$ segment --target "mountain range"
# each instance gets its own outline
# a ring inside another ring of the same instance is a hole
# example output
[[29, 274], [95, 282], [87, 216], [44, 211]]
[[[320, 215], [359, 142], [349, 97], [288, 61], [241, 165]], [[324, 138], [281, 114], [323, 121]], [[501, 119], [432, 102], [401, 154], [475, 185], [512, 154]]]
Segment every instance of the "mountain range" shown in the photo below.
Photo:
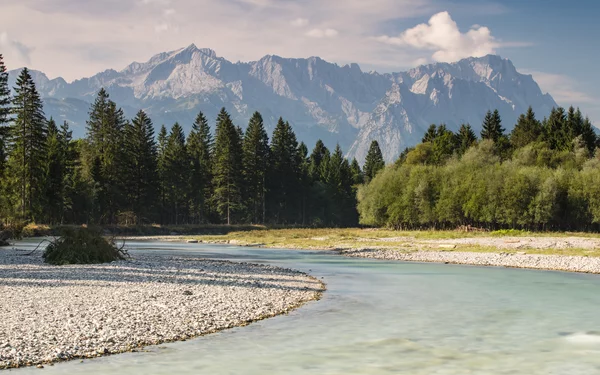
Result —
[[[363, 72], [357, 64], [340, 66], [316, 57], [297, 59], [268, 55], [257, 61], [233, 63], [217, 55], [215, 51], [191, 45], [179, 50], [157, 54], [145, 63], [134, 62], [121, 71], [109, 70], [69, 83], [62, 78], [50, 79], [42, 72], [31, 71], [44, 102], [46, 115], [60, 122], [64, 120], [72, 123], [75, 137], [83, 137], [89, 108], [100, 88], [105, 87], [112, 99], [132, 118], [140, 108], [148, 113], [157, 127], [164, 123], [168, 128], [177, 121], [188, 131], [198, 112], [202, 110], [212, 123], [222, 106], [229, 111], [236, 124], [244, 128], [253, 112], [258, 111], [262, 114], [268, 131], [272, 131], [280, 116], [291, 123], [299, 139], [311, 149], [318, 138], [332, 148], [338, 142], [349, 156], [363, 162], [372, 139], [378, 141], [387, 162], [395, 160], [403, 149], [418, 143], [429, 125], [444, 123], [452, 130], [457, 130], [461, 123], [470, 123], [478, 133], [487, 109], [499, 109], [505, 129], [512, 129], [518, 116], [531, 105], [541, 118], [557, 105], [549, 94], [543, 94], [531, 75], [520, 74], [510, 60], [494, 55], [464, 59], [454, 63], [438, 63], [420, 66], [405, 72], [391, 73]], [[20, 69], [9, 72], [9, 83], [12, 88]]]

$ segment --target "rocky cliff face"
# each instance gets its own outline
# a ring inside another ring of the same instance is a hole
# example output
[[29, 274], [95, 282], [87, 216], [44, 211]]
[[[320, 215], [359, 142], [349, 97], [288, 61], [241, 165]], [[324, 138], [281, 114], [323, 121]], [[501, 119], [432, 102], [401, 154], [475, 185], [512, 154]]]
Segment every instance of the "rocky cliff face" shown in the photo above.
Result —
[[[547, 114], [556, 103], [549, 94], [544, 95], [531, 76], [520, 74], [509, 60], [491, 55], [480, 58], [469, 58], [450, 64], [442, 63], [420, 66], [407, 72], [384, 74], [362, 72], [357, 64], [339, 66], [315, 57], [304, 59], [290, 59], [267, 55], [256, 62], [234, 63], [220, 57], [213, 50], [190, 47], [156, 55], [144, 63], [133, 63], [121, 71], [108, 70], [91, 77], [68, 83], [61, 78], [50, 80], [42, 72], [34, 72], [34, 78], [45, 101], [46, 114], [60, 121], [65, 120], [73, 123], [76, 136], [83, 136], [89, 105], [100, 88], [105, 87], [116, 102], [132, 117], [139, 108], [147, 111], [157, 126], [178, 122], [188, 130], [199, 110], [214, 120], [221, 107], [226, 107], [238, 124], [243, 128], [254, 111], [261, 112], [270, 131], [280, 116], [292, 123], [299, 139], [311, 146], [321, 137], [331, 148], [338, 142], [350, 156], [363, 161], [371, 140], [378, 139], [387, 162], [393, 161], [404, 148], [418, 143], [430, 123], [444, 123], [454, 131], [463, 123], [469, 123], [478, 131], [487, 109], [499, 109], [506, 128], [511, 130], [517, 118], [530, 104], [539, 114]], [[9, 72], [12, 86], [19, 70]]]

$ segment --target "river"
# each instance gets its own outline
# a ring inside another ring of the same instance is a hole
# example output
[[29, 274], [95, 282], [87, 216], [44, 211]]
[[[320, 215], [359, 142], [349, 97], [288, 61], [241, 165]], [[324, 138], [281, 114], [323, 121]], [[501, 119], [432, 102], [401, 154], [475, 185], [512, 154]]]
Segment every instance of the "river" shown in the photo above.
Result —
[[[309, 303], [292, 313], [188, 341], [150, 347], [144, 352], [128, 353], [89, 360], [68, 362], [45, 367], [44, 374], [262, 374], [409, 374], [413, 375], [518, 374], [600, 374], [600, 275], [449, 265], [407, 263], [342, 257], [328, 252], [246, 248], [215, 245], [158, 242], [128, 242], [131, 253], [148, 252], [265, 263], [304, 271], [324, 281], [328, 287], [321, 301]], [[40, 373], [37, 368], [14, 370], [19, 373]]]

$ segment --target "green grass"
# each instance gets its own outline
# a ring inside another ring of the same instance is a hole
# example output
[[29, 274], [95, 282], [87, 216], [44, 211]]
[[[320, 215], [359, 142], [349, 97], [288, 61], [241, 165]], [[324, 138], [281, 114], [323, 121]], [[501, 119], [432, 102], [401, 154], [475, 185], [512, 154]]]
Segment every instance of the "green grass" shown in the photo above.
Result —
[[531, 254], [575, 255], [586, 256], [600, 256], [600, 249], [582, 249], [578, 248], [556, 249], [503, 249], [493, 246], [482, 246], [470, 244], [458, 244], [452, 248], [445, 244], [431, 241], [465, 238], [490, 237], [570, 237], [599, 238], [599, 234], [575, 233], [544, 233], [520, 231], [474, 232], [446, 231], [395, 231], [383, 229], [300, 229], [269, 229], [249, 231], [235, 231], [222, 235], [208, 235], [186, 236], [186, 238], [212, 243], [228, 243], [240, 245], [282, 248], [315, 249], [328, 249], [376, 248], [403, 251], [458, 251], [481, 252], [502, 252], [511, 253], [524, 252]]

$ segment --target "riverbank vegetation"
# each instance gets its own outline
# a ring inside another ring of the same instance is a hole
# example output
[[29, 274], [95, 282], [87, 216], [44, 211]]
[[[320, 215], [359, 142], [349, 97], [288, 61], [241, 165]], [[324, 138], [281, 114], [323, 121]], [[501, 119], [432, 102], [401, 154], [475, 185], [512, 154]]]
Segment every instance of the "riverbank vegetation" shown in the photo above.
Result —
[[468, 125], [463, 125], [456, 134], [446, 129], [444, 125], [430, 127], [421, 144], [404, 152], [395, 164], [389, 166], [367, 185], [361, 187], [358, 194], [361, 223], [370, 226], [383, 226], [398, 229], [447, 229], [462, 226], [491, 229], [559, 230], [597, 231], [600, 227], [600, 153], [597, 148], [598, 140], [590, 121], [582, 116], [581, 112], [571, 107], [568, 112], [561, 108], [554, 109], [544, 121], [538, 121], [531, 109], [521, 117], [511, 133], [505, 135], [498, 112], [488, 112], [479, 140]]

